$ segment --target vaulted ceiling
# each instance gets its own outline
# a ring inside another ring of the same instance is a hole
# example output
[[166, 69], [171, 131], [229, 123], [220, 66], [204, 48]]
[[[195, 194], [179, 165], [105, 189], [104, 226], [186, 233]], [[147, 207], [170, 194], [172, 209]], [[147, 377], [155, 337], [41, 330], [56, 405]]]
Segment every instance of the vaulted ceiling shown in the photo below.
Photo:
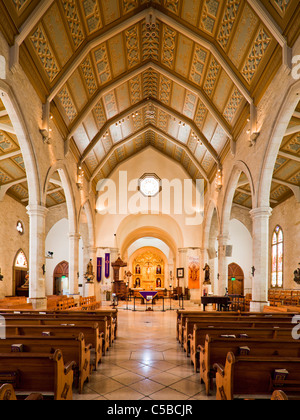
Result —
[[[282, 63], [284, 54], [277, 35], [286, 38], [288, 47], [292, 47], [300, 32], [299, 23], [299, 0], [153, 0], [3, 0], [0, 4], [0, 26], [10, 45], [20, 42], [20, 63], [44, 104], [44, 123], [47, 129], [55, 123], [65, 140], [65, 148], [74, 154], [89, 180], [97, 181], [108, 176], [118, 164], [150, 145], [179, 162], [193, 179], [203, 178], [207, 181], [212, 180], [219, 166], [242, 130], [252, 131], [253, 125], [253, 110]], [[263, 8], [263, 12], [256, 6], [258, 2]]]

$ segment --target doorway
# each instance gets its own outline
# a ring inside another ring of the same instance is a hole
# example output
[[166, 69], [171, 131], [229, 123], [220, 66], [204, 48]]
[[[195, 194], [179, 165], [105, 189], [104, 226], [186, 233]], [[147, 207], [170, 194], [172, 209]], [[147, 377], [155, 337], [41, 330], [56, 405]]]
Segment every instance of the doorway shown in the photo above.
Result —
[[241, 267], [235, 263], [233, 263], [228, 266], [228, 293], [231, 295], [238, 295], [243, 296], [244, 294], [244, 273]]
[[64, 261], [61, 261], [56, 267], [54, 271], [53, 278], [53, 294], [59, 296], [64, 294], [64, 290], [68, 290], [69, 286], [68, 285], [69, 270], [69, 266], [68, 262]]
[[28, 263], [27, 259], [23, 250], [19, 250], [16, 255], [13, 266], [13, 296], [18, 296], [29, 297], [29, 284], [28, 267]]

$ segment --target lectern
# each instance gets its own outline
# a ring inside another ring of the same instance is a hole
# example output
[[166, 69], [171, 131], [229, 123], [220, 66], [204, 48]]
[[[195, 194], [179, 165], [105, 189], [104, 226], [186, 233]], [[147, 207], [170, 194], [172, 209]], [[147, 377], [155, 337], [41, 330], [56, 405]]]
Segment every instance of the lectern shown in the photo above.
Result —
[[127, 288], [126, 283], [122, 280], [120, 280], [120, 268], [128, 266], [127, 265], [127, 263], [122, 261], [120, 257], [118, 257], [118, 258], [115, 262], [111, 264], [113, 269], [113, 278], [114, 280], [112, 288], [112, 293], [116, 294], [120, 299], [125, 299], [128, 291]]

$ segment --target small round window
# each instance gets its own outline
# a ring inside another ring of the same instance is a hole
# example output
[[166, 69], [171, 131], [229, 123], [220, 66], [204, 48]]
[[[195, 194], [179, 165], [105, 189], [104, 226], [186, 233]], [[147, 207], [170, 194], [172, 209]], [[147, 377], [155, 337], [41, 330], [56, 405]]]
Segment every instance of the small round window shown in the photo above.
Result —
[[153, 174], [144, 174], [139, 180], [139, 189], [142, 194], [147, 197], [153, 197], [157, 195], [161, 190], [161, 181], [159, 177], [157, 175]]

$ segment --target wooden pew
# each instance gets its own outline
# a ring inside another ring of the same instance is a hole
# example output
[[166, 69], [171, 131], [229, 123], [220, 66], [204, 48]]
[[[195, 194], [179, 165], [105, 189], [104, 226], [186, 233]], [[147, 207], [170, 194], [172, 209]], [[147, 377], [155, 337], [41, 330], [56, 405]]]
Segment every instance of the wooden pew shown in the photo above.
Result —
[[[216, 364], [214, 367], [216, 371], [216, 384], [217, 392], [216, 396], [217, 400], [232, 400], [238, 397], [242, 399], [266, 398], [269, 400], [274, 390], [283, 390], [288, 397], [300, 398], [300, 358], [286, 357], [277, 357], [279, 356], [267, 357], [244, 356], [236, 357], [232, 352], [228, 352], [226, 359], [225, 367], [221, 364]], [[277, 370], [287, 370], [288, 374], [287, 379], [275, 379], [274, 372]]]
[[53, 353], [53, 351], [57, 349], [61, 350], [64, 360], [72, 360], [76, 363], [73, 368], [75, 381], [80, 394], [82, 394], [84, 383], [89, 380], [91, 372], [91, 355], [90, 351], [91, 345], [86, 346], [83, 334], [81, 333], [76, 337], [46, 337], [48, 336], [38, 337], [22, 336], [8, 337], [4, 340], [0, 340], [0, 353], [7, 353], [11, 352], [13, 347], [25, 353]]
[[289, 328], [291, 325], [291, 319], [284, 319], [280, 318], [276, 319], [260, 318], [256, 317], [254, 318], [250, 317], [244, 318], [246, 317], [235, 319], [230, 317], [225, 319], [219, 319], [215, 320], [211, 318], [207, 319], [202, 319], [190, 318], [186, 317], [186, 323], [183, 329], [183, 345], [184, 349], [187, 353], [188, 356], [190, 352], [190, 341], [192, 338], [194, 327], [196, 324], [199, 328], [204, 327], [211, 325], [222, 327], [223, 326], [226, 328], [230, 325], [244, 326], [250, 328], [262, 328], [270, 326], [276, 326], [280, 328]]
[[246, 335], [250, 338], [275, 338], [290, 339], [292, 336], [292, 324], [290, 328], [276, 328], [271, 326], [263, 328], [250, 328], [240, 327], [232, 325], [227, 328], [223, 327], [217, 327], [213, 326], [205, 328], [199, 328], [195, 324], [191, 343], [191, 362], [194, 366], [195, 373], [199, 367], [199, 359], [200, 345], [204, 346], [206, 337], [208, 335], [215, 337], [219, 337], [223, 335], [234, 335], [235, 337], [239, 337], [242, 335]]
[[259, 318], [278, 319], [278, 317], [282, 319], [290, 319], [297, 313], [279, 313], [281, 314], [271, 312], [265, 313], [258, 313], [250, 312], [246, 313], [238, 312], [207, 312], [192, 310], [194, 311], [182, 310], [177, 310], [177, 338], [180, 343], [183, 343], [183, 327], [185, 324], [185, 319], [188, 317], [203, 319], [229, 319], [233, 317], [237, 320], [246, 318], [248, 319], [249, 317], [259, 319]]
[[273, 356], [276, 354], [277, 356], [294, 357], [300, 357], [300, 349], [299, 342], [291, 338], [283, 340], [279, 339], [251, 338], [229, 338], [213, 337], [207, 334], [204, 346], [200, 345], [200, 379], [205, 385], [206, 391], [206, 395], [209, 395], [212, 388], [212, 383], [215, 373], [213, 366], [218, 363], [222, 364], [226, 358], [227, 354], [230, 352], [237, 356], [244, 352], [248, 353], [248, 348], [250, 356]]
[[95, 354], [94, 369], [96, 370], [102, 358], [103, 348], [103, 333], [99, 332], [98, 322], [93, 325], [24, 325], [20, 324], [14, 326], [6, 325], [6, 338], [18, 336], [31, 336], [37, 337], [46, 336], [46, 334], [51, 337], [63, 337], [61, 338], [70, 337], [77, 337], [81, 332], [84, 336], [85, 342], [92, 345], [93, 350], [94, 348]]
[[288, 398], [286, 394], [282, 391], [280, 390], [276, 390], [278, 391], [274, 391], [271, 398], [272, 401], [283, 400], [288, 400]]
[[[8, 401], [16, 401], [17, 399], [17, 395], [16, 397], [15, 391], [12, 385], [10, 384], [5, 384], [0, 387], [0, 402], [1, 400]], [[38, 401], [43, 400], [43, 398], [42, 394], [34, 393], [32, 394], [31, 394], [24, 400]]]
[[[18, 326], [19, 324], [26, 325], [88, 325], [95, 325], [96, 320], [93, 318], [83, 318], [79, 316], [70, 317], [66, 316], [50, 315], [28, 315], [26, 314], [22, 315], [13, 314], [4, 316], [6, 324], [11, 326], [14, 325]], [[107, 317], [97, 317], [97, 323], [99, 328], [99, 332], [103, 334], [104, 343], [103, 344], [103, 352], [105, 355], [109, 348], [111, 340], [111, 335], [110, 326], [108, 323]]]
[[72, 388], [73, 380], [73, 369], [74, 361], [68, 361], [67, 365], [64, 364], [64, 359], [60, 350], [56, 350], [54, 354], [42, 353], [22, 353], [18, 352], [6, 353], [0, 353], [0, 378], [12, 376], [14, 380], [12, 384], [15, 390], [16, 394], [22, 394], [41, 393], [44, 397], [50, 394], [54, 400], [72, 400], [73, 392]]
[[118, 318], [117, 320], [118, 312], [116, 309], [102, 309], [93, 311], [89, 310], [85, 311], [74, 311], [76, 312], [65, 310], [67, 311], [38, 311], [8, 310], [0, 310], [0, 315], [6, 317], [10, 315], [25, 315], [29, 317], [34, 317], [46, 316], [54, 318], [63, 318], [68, 317], [68, 320], [75, 320], [79, 319], [96, 321], [101, 320], [106, 316], [110, 330], [110, 345], [117, 337], [117, 326]]

